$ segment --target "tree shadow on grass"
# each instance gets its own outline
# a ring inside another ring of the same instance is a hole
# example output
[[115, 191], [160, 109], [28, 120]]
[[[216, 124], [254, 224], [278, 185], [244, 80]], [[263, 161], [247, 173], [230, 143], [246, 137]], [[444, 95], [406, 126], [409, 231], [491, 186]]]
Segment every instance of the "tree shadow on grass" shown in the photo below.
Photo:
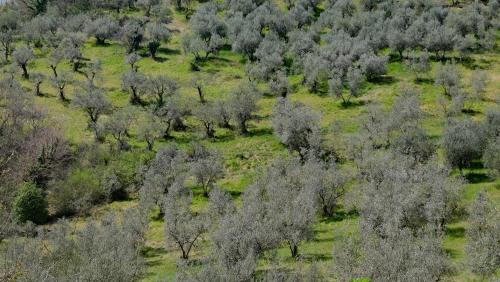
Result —
[[[167, 252], [164, 248], [156, 247], [146, 246], [142, 248], [141, 252], [143, 256], [143, 257], [148, 258], [158, 257], [167, 253]], [[159, 264], [159, 261], [158, 261], [153, 263], [158, 264]]]
[[241, 197], [242, 193], [241, 191], [231, 190], [227, 190], [227, 191], [231, 196], [233, 199], [234, 200]]
[[108, 47], [112, 45], [110, 41], [109, 43], [106, 39], [106, 41], [102, 43], [98, 43], [96, 40], [93, 45], [95, 47]]
[[383, 75], [385, 76], [381, 76], [375, 77], [369, 80], [369, 82], [370, 82], [377, 85], [388, 85], [392, 84], [396, 82], [396, 80], [393, 76]]
[[348, 109], [363, 106], [367, 104], [367, 102], [363, 100], [358, 100], [354, 101], [350, 101], [345, 103], [343, 102], [342, 101], [341, 105], [343, 109]]
[[329, 223], [340, 222], [349, 219], [351, 219], [359, 217], [359, 213], [356, 211], [352, 211], [346, 212], [341, 210], [336, 212], [335, 212], [333, 216], [324, 218], [320, 221], [323, 223]]
[[155, 56], [153, 59], [155, 62], [162, 63], [168, 60], [168, 58], [164, 57]]
[[[311, 241], [318, 243], [323, 242], [332, 242], [335, 240], [332, 238], [315, 238]], [[315, 232], [318, 233], [324, 233], [322, 232]]]
[[198, 59], [197, 65], [200, 67], [206, 67], [210, 66], [212, 68], [218, 68], [231, 66], [231, 60], [221, 57], [212, 55], [205, 59], [199, 60]]
[[[331, 255], [323, 254], [302, 254], [301, 256], [301, 260], [304, 261], [311, 263], [313, 262], [324, 261], [328, 261], [332, 259], [332, 257]], [[300, 249], [299, 247], [299, 251], [300, 253]]]
[[470, 172], [465, 175], [465, 177], [469, 183], [475, 183], [473, 184], [479, 183], [488, 182], [490, 179], [488, 175], [484, 173]]
[[448, 248], [443, 249], [445, 250], [446, 254], [448, 254], [451, 258], [455, 258], [459, 257], [460, 253], [456, 250]]
[[484, 168], [483, 163], [479, 160], [475, 160], [471, 162], [469, 167], [467, 168], [472, 169], [482, 169]]
[[463, 227], [447, 227], [446, 230], [446, 235], [447, 235], [454, 238], [463, 238], [465, 235], [465, 228]]
[[463, 108], [462, 113], [469, 115], [474, 116], [481, 113], [481, 112], [471, 109], [464, 109]]
[[231, 141], [235, 139], [235, 135], [232, 131], [228, 131], [221, 134], [216, 134], [216, 137], [212, 139], [211, 140], [212, 143], [216, 143], [225, 142]]
[[430, 84], [430, 85], [434, 84], [434, 79], [430, 78], [418, 78], [413, 81], [418, 85], [426, 84]]
[[389, 55], [389, 59], [388, 63], [402, 63], [402, 58], [398, 55], [400, 54], [392, 53], [392, 51]]
[[261, 136], [272, 135], [273, 133], [273, 129], [271, 128], [260, 128], [258, 129], [251, 130], [244, 136], [251, 137]]
[[162, 47], [158, 49], [158, 53], [160, 54], [169, 55], [180, 55], [181, 53], [181, 51], [177, 49], [172, 49], [164, 47]]

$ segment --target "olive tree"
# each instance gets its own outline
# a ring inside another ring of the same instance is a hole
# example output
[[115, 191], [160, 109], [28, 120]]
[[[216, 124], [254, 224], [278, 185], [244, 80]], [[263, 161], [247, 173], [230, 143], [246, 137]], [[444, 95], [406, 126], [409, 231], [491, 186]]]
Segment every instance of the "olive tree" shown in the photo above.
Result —
[[367, 80], [372, 81], [387, 73], [387, 69], [386, 67], [389, 58], [386, 56], [377, 56], [373, 54], [364, 54], [360, 57], [359, 62], [361, 69]]
[[142, 101], [141, 97], [145, 88], [146, 78], [143, 74], [139, 72], [134, 70], [130, 70], [122, 75], [122, 90], [129, 92], [130, 96], [130, 104], [140, 104]]
[[148, 96], [154, 97], [156, 109], [158, 109], [164, 106], [167, 99], [172, 97], [176, 95], [179, 87], [176, 81], [164, 75], [159, 75], [155, 76], [149, 77], [145, 80], [145, 86]]
[[68, 60], [72, 64], [74, 72], [78, 72], [82, 64], [81, 62], [83, 58], [82, 50], [81, 50], [86, 40], [86, 36], [81, 33], [69, 33], [61, 42], [57, 48], [57, 51], [62, 53], [64, 58]]
[[67, 99], [65, 95], [65, 89], [68, 84], [72, 83], [73, 79], [72, 75], [68, 72], [64, 71], [65, 72], [59, 72], [57, 76], [53, 76], [51, 79], [52, 85], [58, 90], [59, 98], [62, 101], [66, 101]]
[[292, 257], [298, 256], [300, 243], [312, 236], [312, 225], [314, 222], [317, 209], [315, 191], [309, 185], [310, 178], [303, 174], [301, 163], [299, 159], [295, 158], [275, 161], [257, 181], [247, 189], [247, 195], [245, 195], [243, 205], [249, 208], [259, 208], [263, 214], [263, 220], [272, 225], [264, 225], [263, 232], [267, 232], [268, 236], [275, 237], [276, 242], [283, 241], [289, 246]]
[[500, 176], [500, 158], [498, 158], [498, 157], [500, 153], [500, 137], [496, 137], [496, 139], [494, 138], [489, 142], [484, 151], [483, 156], [483, 161], [484, 165], [489, 171], [492, 176], [496, 176], [496, 177]]
[[97, 45], [105, 45], [107, 40], [114, 38], [120, 30], [120, 28], [117, 22], [110, 18], [105, 16], [102, 16], [90, 22], [86, 27], [85, 32], [90, 36], [95, 37]]
[[102, 71], [102, 65], [100, 60], [98, 59], [94, 59], [89, 62], [88, 62], [86, 67], [84, 70], [84, 76], [86, 77], [87, 81], [87, 85], [90, 87], [96, 87], [95, 82], [99, 79], [99, 75]]
[[271, 77], [268, 83], [269, 91], [274, 95], [278, 97], [281, 97], [286, 98], [290, 92], [291, 90], [289, 80], [285, 71], [279, 71], [275, 72]]
[[148, 151], [152, 151], [156, 140], [162, 136], [162, 129], [161, 124], [157, 117], [153, 114], [147, 113], [145, 118], [141, 122], [138, 127], [137, 137], [141, 140], [146, 142]]
[[90, 86], [80, 90], [76, 92], [73, 100], [73, 104], [79, 108], [85, 111], [89, 119], [88, 124], [88, 128], [93, 129], [96, 135], [96, 139], [98, 137], [97, 126], [98, 121], [100, 116], [106, 113], [111, 110], [112, 106], [110, 102], [105, 97], [102, 90], [98, 88]]
[[474, 160], [481, 158], [485, 145], [485, 134], [484, 129], [481, 124], [470, 120], [465, 120], [463, 121], [452, 121], [445, 129], [443, 139], [443, 147], [446, 159], [452, 167], [458, 167], [461, 174], [463, 169], [469, 167]]
[[[160, 108], [155, 110], [154, 113], [161, 121], [164, 126], [163, 135], [164, 139], [168, 139], [172, 136], [170, 134], [172, 129], [176, 129], [176, 127], [180, 125], [182, 127], [182, 119], [188, 112], [185, 106], [178, 96], [173, 96]], [[177, 129], [181, 129], [181, 128], [177, 128]]]
[[221, 155], [218, 151], [210, 149], [196, 143], [191, 150], [190, 157], [190, 161], [191, 173], [195, 178], [197, 183], [202, 187], [205, 197], [208, 197], [215, 185], [215, 182], [224, 176], [224, 172], [223, 159]]
[[164, 24], [160, 23], [153, 22], [146, 25], [146, 30], [145, 37], [147, 42], [147, 46], [151, 56], [154, 59], [156, 59], [156, 55], [161, 44], [163, 42], [170, 40], [171, 36], [169, 31]]
[[9, 56], [12, 52], [14, 48], [14, 44], [16, 39], [16, 35], [18, 27], [18, 21], [19, 15], [13, 9], [9, 9], [0, 13], [0, 46], [3, 51], [4, 58], [5, 62], [9, 62]]
[[29, 47], [25, 45], [23, 45], [19, 47], [12, 53], [12, 55], [17, 65], [21, 68], [23, 72], [23, 76], [25, 79], [29, 79], [29, 74], [27, 68], [28, 63], [34, 58], [33, 50]]
[[138, 50], [144, 38], [145, 31], [143, 26], [139, 22], [134, 20], [130, 20], [122, 27], [121, 34], [121, 40], [126, 49], [128, 54]]
[[421, 80], [421, 76], [419, 75], [424, 75], [428, 74], [431, 70], [431, 67], [430, 60], [428, 52], [424, 51], [420, 55], [411, 57], [405, 62], [409, 69], [415, 74], [416, 78], [417, 81]]
[[327, 73], [327, 61], [323, 59], [323, 58], [316, 54], [311, 53], [306, 55], [303, 62], [304, 66], [304, 82], [309, 88], [311, 92], [316, 93], [318, 90], [321, 81], [326, 77]]
[[193, 213], [190, 206], [192, 201], [192, 196], [187, 192], [181, 191], [174, 194], [171, 190], [166, 198], [164, 206], [165, 216], [165, 232], [167, 239], [175, 243], [181, 251], [181, 258], [187, 260], [189, 259], [189, 255], [195, 243], [206, 229], [204, 220], [202, 216]]
[[141, 205], [148, 209], [160, 207], [160, 212], [165, 213], [164, 201], [166, 196], [176, 187], [183, 187], [183, 184], [188, 175], [189, 169], [187, 161], [188, 157], [185, 151], [181, 150], [174, 145], [170, 145], [159, 149], [155, 156], [144, 168], [144, 172], [142, 176], [143, 182], [139, 192]]
[[45, 81], [46, 77], [41, 73], [32, 73], [30, 77], [30, 81], [33, 83], [34, 87], [34, 92], [35, 96], [42, 96], [40, 88], [42, 83]]
[[31, 281], [38, 281], [49, 278], [60, 281], [75, 279], [79, 281], [93, 281], [101, 279], [108, 281], [133, 281], [140, 277], [144, 268], [144, 261], [139, 253], [144, 244], [144, 235], [147, 225], [147, 217], [128, 208], [122, 216], [106, 214], [100, 221], [90, 221], [77, 230], [71, 227], [69, 222], [62, 220], [54, 224], [51, 232], [40, 232], [37, 237], [22, 243], [18, 240], [13, 240], [7, 247], [6, 258], [7, 268], [16, 269], [16, 273]]
[[191, 82], [191, 85], [196, 89], [199, 99], [202, 104], [206, 103], [205, 92], [205, 88], [211, 79], [208, 77], [199, 76], [195, 76]]
[[306, 162], [303, 165], [303, 174], [307, 175], [309, 183], [308, 185], [315, 191], [318, 208], [321, 212], [323, 216], [332, 217], [339, 206], [339, 199], [346, 193], [346, 185], [349, 179], [349, 177], [345, 171], [340, 170], [334, 162], [325, 163], [313, 156], [308, 158]]
[[480, 71], [476, 70], [471, 77], [471, 81], [472, 95], [473, 99], [479, 101], [483, 99], [486, 91], [486, 86], [488, 82], [488, 74], [484, 71]]
[[218, 118], [217, 113], [218, 115], [217, 110], [215, 106], [211, 104], [203, 104], [196, 108], [194, 112], [195, 117], [201, 122], [205, 131], [205, 136], [208, 138], [214, 138], [215, 136], [215, 128], [217, 124]]
[[439, 68], [436, 73], [435, 84], [442, 87], [445, 95], [452, 96], [460, 86], [460, 82], [461, 78], [455, 65], [447, 63]]
[[452, 51], [455, 44], [456, 38], [456, 32], [454, 29], [440, 23], [436, 20], [432, 20], [427, 23], [427, 31], [423, 40], [423, 44], [426, 49], [430, 52], [434, 52], [439, 59], [444, 59], [447, 51]]
[[152, 9], [155, 5], [159, 5], [160, 4], [160, 0], [139, 0], [138, 2], [137, 0], [137, 5], [141, 7], [145, 10], [145, 16], [148, 17], [150, 16]]
[[434, 162], [416, 166], [412, 160], [400, 155], [385, 154], [380, 156], [374, 156], [366, 160], [362, 172], [364, 181], [360, 206], [361, 226], [361, 240], [355, 240], [334, 251], [334, 261], [342, 279], [349, 280], [367, 277], [378, 280], [413, 281], [421, 279], [432, 281], [439, 280], [450, 271], [446, 254], [443, 248], [443, 231], [447, 222], [449, 222], [457, 206], [460, 182], [448, 178], [448, 171], [441, 168]]
[[59, 65], [64, 58], [63, 53], [61, 52], [57, 49], [56, 49], [52, 51], [49, 58], [49, 66], [52, 71], [53, 77], [58, 77], [58, 74], [57, 69]]
[[486, 114], [486, 118], [484, 124], [486, 128], [486, 130], [487, 136], [490, 141], [492, 141], [496, 138], [500, 137], [500, 107], [495, 107], [497, 108], [492, 108], [487, 110]]
[[192, 35], [185, 38], [185, 51], [195, 54], [197, 60], [201, 59], [199, 52], [201, 51], [205, 52], [204, 59], [207, 59], [210, 54], [215, 54], [218, 52], [225, 42], [226, 30], [226, 25], [223, 20], [220, 19], [217, 13], [219, 9], [216, 3], [211, 2], [201, 6], [193, 15], [190, 19], [190, 23], [193, 33]]
[[128, 137], [128, 132], [130, 128], [132, 123], [135, 119], [135, 113], [134, 109], [130, 108], [122, 108], [112, 113], [106, 121], [105, 126], [105, 131], [109, 134], [115, 139], [117, 146], [118, 150], [128, 150], [130, 146], [127, 141]]
[[231, 112], [229, 108], [229, 106], [227, 102], [222, 100], [217, 100], [214, 105], [215, 111], [217, 118], [217, 124], [222, 128], [231, 129], [232, 127], [230, 123], [231, 119]]
[[238, 124], [241, 134], [248, 134], [248, 127], [247, 122], [254, 118], [253, 114], [258, 108], [257, 103], [261, 95], [258, 89], [254, 85], [250, 84], [242, 84], [235, 89], [231, 94], [231, 96], [228, 102], [229, 109], [234, 119]]
[[273, 126], [275, 134], [279, 137], [280, 141], [287, 146], [290, 151], [297, 151], [303, 159], [307, 152], [311, 151], [315, 152], [319, 152], [321, 144], [319, 144], [320, 138], [320, 115], [316, 113], [309, 108], [301, 104], [287, 101], [288, 100], [280, 98], [274, 108], [273, 113]]
[[470, 226], [466, 231], [467, 244], [466, 248], [468, 257], [467, 263], [472, 272], [484, 278], [492, 276], [498, 269], [500, 262], [500, 256], [497, 251], [500, 247], [500, 226], [498, 223], [500, 220], [500, 213], [495, 207], [485, 192], [479, 192], [474, 202], [470, 208], [469, 217], [469, 222]]
[[232, 49], [234, 52], [242, 54], [252, 61], [255, 60], [254, 54], [263, 39], [259, 31], [249, 23], [233, 23], [229, 22], [228, 25], [229, 26], [233, 25], [233, 27], [238, 27], [236, 26], [242, 24], [241, 31], [237, 32], [232, 44]]

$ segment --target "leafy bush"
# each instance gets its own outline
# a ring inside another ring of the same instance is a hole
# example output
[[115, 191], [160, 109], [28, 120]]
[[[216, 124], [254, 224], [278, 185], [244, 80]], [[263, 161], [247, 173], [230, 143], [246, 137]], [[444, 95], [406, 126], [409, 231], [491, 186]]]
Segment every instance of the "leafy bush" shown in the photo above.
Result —
[[20, 189], [14, 202], [14, 214], [17, 221], [23, 223], [30, 221], [37, 224], [42, 224], [46, 222], [48, 217], [48, 205], [43, 191], [31, 183], [25, 183], [21, 189]]
[[85, 170], [77, 170], [70, 174], [66, 180], [56, 183], [52, 188], [49, 198], [49, 203], [58, 216], [67, 215], [71, 215], [76, 213], [80, 214], [85, 213], [90, 209], [92, 205], [101, 201], [105, 198], [105, 193], [101, 187], [100, 182], [95, 176], [93, 172]]

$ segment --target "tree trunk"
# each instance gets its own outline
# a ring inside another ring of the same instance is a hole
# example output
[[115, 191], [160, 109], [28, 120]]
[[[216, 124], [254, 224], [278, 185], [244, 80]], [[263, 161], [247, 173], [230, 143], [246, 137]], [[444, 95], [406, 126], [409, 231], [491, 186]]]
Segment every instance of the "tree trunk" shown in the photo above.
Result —
[[57, 66], [55, 65], [50, 65], [50, 67], [52, 70], [55, 78], [59, 77], [58, 76], [57, 70]]
[[42, 83], [36, 83], [35, 88], [35, 95], [37, 96], [41, 96], [40, 88], [40, 84]]
[[139, 104], [141, 103], [141, 99], [140, 98], [137, 94], [137, 89], [136, 89], [132, 87], [131, 90], [132, 90], [132, 94], [130, 99], [130, 103], [133, 104]]
[[149, 140], [145, 141], [147, 142], [147, 148], [150, 152], [151, 151], [153, 150], [154, 142], [155, 141]]
[[206, 124], [205, 126], [206, 132], [206, 136], [209, 138], [213, 138], [215, 137], [215, 133], [210, 124]]
[[80, 68], [80, 64], [79, 60], [75, 60], [73, 63], [73, 70], [74, 72], [78, 72], [79, 68]]
[[171, 135], [170, 137], [171, 121], [168, 121], [167, 123], [167, 127], [164, 132], [163, 137], [166, 140], [170, 139]]
[[26, 64], [22, 64], [21, 67], [23, 71], [23, 78], [28, 79], [29, 79], [29, 75], [28, 73]]
[[203, 92], [202, 87], [198, 86], [196, 87], [197, 89], [200, 100], [200, 101], [203, 105], [206, 101], [205, 101]]
[[329, 209], [327, 205], [323, 205], [323, 214], [328, 217], [331, 217], [333, 214], [333, 212]]
[[240, 133], [244, 135], [248, 134], [248, 130], [246, 125], [246, 121], [240, 121]]
[[105, 45], [105, 39], [99, 38], [101, 37], [96, 37], [96, 44], [99, 45]]
[[291, 253], [292, 257], [295, 258], [298, 256], [298, 246], [289, 242], [289, 246]]
[[59, 97], [61, 101], [65, 101], [67, 100], [64, 93], [64, 89], [62, 88], [60, 88], [59, 91]]

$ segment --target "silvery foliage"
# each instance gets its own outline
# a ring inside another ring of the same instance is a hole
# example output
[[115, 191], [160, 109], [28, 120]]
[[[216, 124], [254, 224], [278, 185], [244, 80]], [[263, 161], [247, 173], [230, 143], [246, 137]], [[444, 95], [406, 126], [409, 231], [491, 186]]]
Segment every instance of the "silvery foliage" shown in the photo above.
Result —
[[182, 187], [187, 176], [188, 171], [187, 160], [188, 157], [185, 151], [179, 149], [174, 145], [170, 145], [159, 150], [154, 158], [149, 163], [145, 169], [143, 175], [143, 184], [140, 190], [140, 202], [147, 208], [153, 208], [158, 205], [163, 211], [164, 198], [169, 192], [170, 188], [175, 186]]
[[273, 126], [275, 134], [279, 137], [280, 141], [287, 146], [290, 151], [297, 151], [303, 158], [307, 152], [314, 152], [319, 155], [321, 149], [320, 122], [321, 116], [304, 105], [292, 102], [280, 97], [273, 110]]
[[470, 208], [469, 217], [469, 222], [470, 226], [466, 232], [467, 243], [468, 265], [473, 273], [477, 274], [484, 278], [489, 277], [497, 271], [500, 264], [500, 256], [497, 251], [500, 247], [500, 211], [498, 210], [485, 192], [480, 192], [477, 196], [474, 202]]
[[144, 243], [144, 233], [147, 227], [147, 217], [139, 211], [126, 210], [124, 216], [108, 215], [98, 222], [91, 221], [81, 229], [76, 230], [66, 221], [59, 221], [51, 231], [40, 232], [38, 236], [32, 239], [26, 238], [14, 238], [7, 247], [5, 255], [6, 259], [5, 264], [7, 271], [12, 270], [12, 274], [21, 275], [24, 281], [67, 281], [71, 280], [84, 281], [129, 281], [136, 280], [141, 276], [144, 264], [140, 251]]

